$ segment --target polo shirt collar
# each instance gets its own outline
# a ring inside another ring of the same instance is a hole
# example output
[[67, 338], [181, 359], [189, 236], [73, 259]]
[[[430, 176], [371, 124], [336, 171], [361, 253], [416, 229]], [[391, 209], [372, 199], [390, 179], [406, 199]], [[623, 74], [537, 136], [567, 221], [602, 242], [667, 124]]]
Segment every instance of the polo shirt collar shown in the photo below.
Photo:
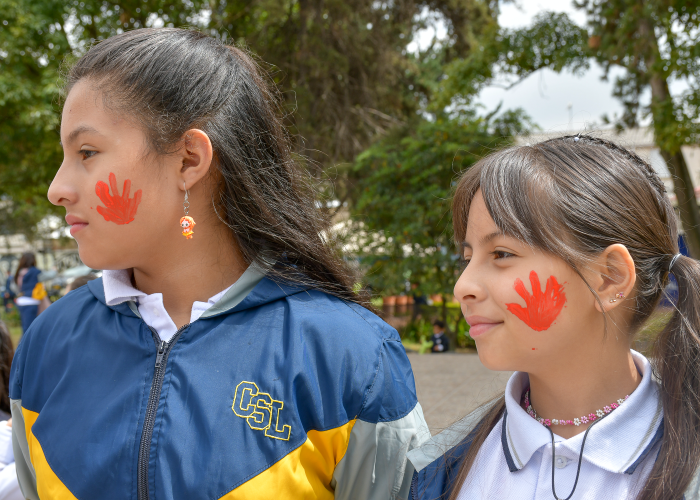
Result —
[[[646, 358], [635, 351], [631, 351], [636, 366], [643, 380], [626, 401], [593, 428], [588, 435], [583, 455], [583, 459], [609, 472], [632, 474], [638, 465], [661, 439], [663, 432], [663, 413], [658, 384], [653, 378], [651, 366]], [[550, 432], [542, 425], [533, 419], [520, 405], [521, 396], [529, 383], [528, 373], [516, 372], [510, 378], [506, 388], [505, 398], [506, 412], [501, 430], [503, 451], [511, 472], [522, 469], [537, 451], [552, 443]], [[573, 455], [578, 456], [585, 432], [568, 439], [564, 439], [554, 434], [555, 441], [558, 451], [562, 447], [570, 451]]]

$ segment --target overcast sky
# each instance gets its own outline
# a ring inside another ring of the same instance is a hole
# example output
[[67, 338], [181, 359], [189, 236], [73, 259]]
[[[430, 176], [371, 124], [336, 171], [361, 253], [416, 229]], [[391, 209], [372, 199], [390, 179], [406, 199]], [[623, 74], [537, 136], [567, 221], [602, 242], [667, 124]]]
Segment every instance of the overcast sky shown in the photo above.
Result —
[[[620, 115], [622, 110], [618, 101], [612, 97], [613, 77], [608, 81], [601, 81], [602, 70], [596, 63], [592, 63], [590, 70], [583, 77], [577, 77], [568, 72], [558, 74], [548, 70], [539, 71], [509, 90], [491, 87], [483, 90], [478, 101], [488, 110], [494, 109], [502, 100], [504, 109], [522, 107], [544, 131], [566, 131], [571, 125], [573, 129], [581, 129], [594, 123], [601, 124], [602, 115]], [[539, 12], [548, 11], [566, 12], [573, 20], [581, 25], [585, 25], [585, 15], [574, 8], [569, 0], [520, 0], [517, 6], [511, 4], [503, 6], [499, 21], [502, 27], [513, 28], [527, 26]], [[444, 27], [438, 24], [435, 29], [423, 30], [415, 39], [413, 48], [420, 46], [427, 47], [437, 31], [437, 37], [444, 36]], [[571, 111], [567, 108], [571, 104]]]

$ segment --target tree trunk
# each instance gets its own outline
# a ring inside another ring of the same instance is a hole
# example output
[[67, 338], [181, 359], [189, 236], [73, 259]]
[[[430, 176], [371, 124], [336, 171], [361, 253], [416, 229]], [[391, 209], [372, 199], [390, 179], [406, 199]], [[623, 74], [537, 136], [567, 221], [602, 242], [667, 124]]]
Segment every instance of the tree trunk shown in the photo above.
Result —
[[681, 225], [685, 234], [685, 241], [690, 254], [694, 259], [700, 259], [700, 214], [695, 195], [692, 179], [686, 162], [679, 146], [672, 150], [669, 145], [676, 142], [672, 137], [669, 141], [665, 135], [668, 128], [666, 122], [669, 118], [674, 121], [673, 109], [674, 105], [670, 93], [666, 76], [658, 70], [659, 62], [661, 58], [655, 33], [649, 20], [645, 19], [640, 22], [639, 32], [648, 42], [645, 60], [649, 77], [649, 84], [651, 88], [652, 98], [651, 108], [654, 125], [656, 143], [673, 179], [674, 189], [679, 210]]
[[698, 210], [692, 179], [686, 163], [681, 151], [672, 154], [661, 149], [660, 152], [668, 167], [674, 182], [674, 192], [676, 196], [680, 215], [681, 224], [685, 234], [685, 242], [692, 257], [696, 259], [700, 259], [700, 213]]

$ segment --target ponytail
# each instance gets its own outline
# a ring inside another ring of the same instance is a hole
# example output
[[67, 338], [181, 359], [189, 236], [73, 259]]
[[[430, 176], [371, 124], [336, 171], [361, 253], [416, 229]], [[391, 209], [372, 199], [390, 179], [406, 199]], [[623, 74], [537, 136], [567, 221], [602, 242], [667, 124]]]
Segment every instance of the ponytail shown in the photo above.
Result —
[[660, 381], [664, 415], [663, 423], [664, 429], [659, 455], [638, 500], [681, 499], [700, 464], [700, 337], [698, 329], [700, 322], [700, 262], [682, 255], [673, 262], [671, 271], [678, 285], [678, 299], [673, 315], [654, 343], [651, 363]]

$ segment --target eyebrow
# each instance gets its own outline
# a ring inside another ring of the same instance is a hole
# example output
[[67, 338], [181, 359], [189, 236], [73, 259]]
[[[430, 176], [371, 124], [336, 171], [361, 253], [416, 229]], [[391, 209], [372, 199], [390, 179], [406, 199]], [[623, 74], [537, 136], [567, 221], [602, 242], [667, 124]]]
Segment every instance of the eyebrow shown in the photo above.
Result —
[[[485, 245], [497, 237], [506, 235], [503, 232], [499, 230], [491, 233], [483, 237], [480, 241], [480, 245]], [[467, 242], [462, 242], [462, 247], [464, 248], [468, 248], [473, 249], [472, 245]]]
[[[75, 129], [68, 135], [67, 142], [69, 143], [75, 140], [80, 134], [85, 133], [94, 133], [98, 135], [101, 135], [98, 130], [90, 126], [86, 125], [81, 125]], [[63, 147], [63, 142], [59, 140], [59, 144]]]

